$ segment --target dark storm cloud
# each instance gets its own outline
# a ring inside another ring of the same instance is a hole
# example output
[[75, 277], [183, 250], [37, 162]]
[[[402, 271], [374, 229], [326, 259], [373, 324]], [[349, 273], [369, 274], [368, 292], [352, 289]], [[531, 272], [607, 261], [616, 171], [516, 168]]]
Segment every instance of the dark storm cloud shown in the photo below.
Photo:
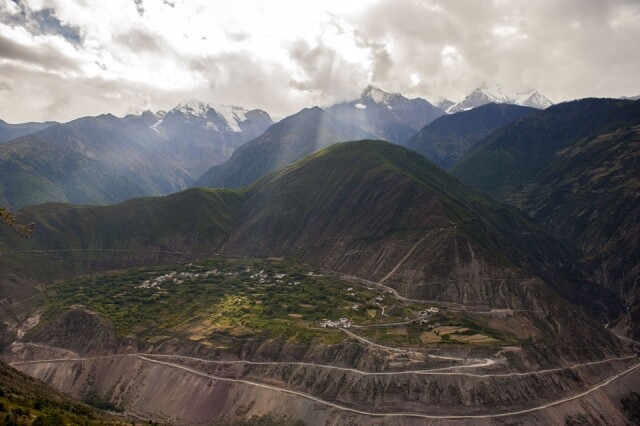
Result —
[[29, 6], [22, 2], [13, 1], [18, 7], [18, 12], [13, 14], [0, 14], [2, 21], [9, 23], [15, 26], [21, 26], [26, 28], [30, 33], [40, 35], [57, 35], [76, 45], [82, 43], [82, 38], [80, 28], [63, 23], [56, 15], [54, 9], [49, 8], [33, 11]]
[[46, 34], [59, 35], [71, 42], [77, 44], [81, 43], [81, 35], [79, 29], [76, 27], [69, 26], [64, 24], [56, 17], [53, 9], [42, 9], [31, 14], [32, 19], [36, 21], [39, 29], [42, 34]]

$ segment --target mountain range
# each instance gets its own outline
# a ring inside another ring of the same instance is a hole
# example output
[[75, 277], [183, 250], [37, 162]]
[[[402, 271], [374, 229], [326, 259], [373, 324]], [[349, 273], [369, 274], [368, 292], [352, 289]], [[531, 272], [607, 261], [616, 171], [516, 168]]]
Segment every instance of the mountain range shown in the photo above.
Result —
[[[629, 345], [612, 333], [639, 338], [640, 210], [637, 172], [640, 144], [640, 101], [588, 99], [539, 108], [493, 103], [439, 117], [416, 130], [408, 113], [388, 115], [410, 100], [369, 87], [359, 100], [334, 107], [305, 109], [272, 125], [264, 112], [190, 102], [171, 111], [118, 117], [107, 115], [53, 125], [0, 144], [0, 203], [25, 206], [16, 214], [19, 223], [36, 223], [36, 235], [26, 240], [6, 226], [0, 228], [0, 341], [3, 357], [26, 372], [76, 396], [115, 404], [139, 417], [185, 424], [206, 424], [224, 416], [276, 413], [318, 424], [371, 423], [372, 415], [398, 415], [398, 424], [414, 423], [414, 416], [481, 418], [496, 415], [508, 422], [541, 424], [622, 421], [621, 393], [637, 388], [637, 358]], [[392, 128], [411, 149], [376, 139]], [[196, 181], [192, 171], [209, 167], [202, 157], [220, 160]], [[425, 119], [420, 101], [416, 118]], [[332, 318], [344, 325], [332, 330]], [[175, 388], [185, 399], [173, 398]]]
[[[83, 272], [89, 266], [96, 269], [155, 262], [162, 253], [219, 253], [232, 256], [285, 256], [343, 273], [385, 281], [404, 296], [481, 306], [525, 306], [536, 303], [534, 293], [549, 288], [581, 306], [614, 316], [618, 308], [613, 294], [588, 281], [574, 265], [570, 251], [517, 210], [495, 203], [464, 186], [415, 152], [385, 142], [366, 140], [332, 146], [269, 175], [244, 191], [194, 189], [161, 198], [140, 198], [112, 206], [98, 207], [49, 204], [22, 209], [21, 219], [42, 224], [35, 240], [19, 241], [4, 229], [0, 240], [27, 251], [67, 248], [60, 258], [40, 262], [25, 275], [23, 266], [33, 264], [22, 255], [20, 262], [10, 256], [1, 259], [8, 272], [3, 282], [4, 289], [15, 287], [10, 283], [22, 274], [23, 280], [59, 274], [55, 270]], [[517, 292], [508, 283], [522, 280]], [[108, 257], [101, 261], [100, 252], [104, 250]]]
[[473, 91], [462, 100], [456, 103], [445, 99], [438, 104], [446, 108], [446, 113], [454, 113], [468, 110], [490, 103], [501, 103], [525, 106], [540, 109], [546, 109], [554, 103], [534, 89], [515, 94], [505, 92], [501, 86], [497, 84], [491, 86], [486, 83]]
[[109, 204], [138, 196], [168, 194], [186, 188], [210, 166], [225, 160], [237, 146], [261, 133], [272, 123], [268, 114], [259, 110], [249, 111], [236, 107], [214, 107], [201, 103], [181, 105], [168, 112], [153, 113], [149, 112], [118, 118], [109, 114], [96, 117], [86, 117], [62, 124], [30, 126], [31, 130], [44, 129], [17, 138], [0, 145], [0, 205], [8, 205], [15, 209], [28, 205], [54, 201], [88, 204]]
[[260, 136], [246, 143], [236, 150], [227, 162], [213, 167], [206, 172], [193, 185], [217, 188], [237, 188], [249, 185], [261, 177], [271, 172], [282, 168], [302, 158], [330, 145], [351, 140], [370, 138], [375, 137], [360, 128], [337, 119], [331, 114], [318, 107], [306, 109], [286, 118], [272, 126]]
[[637, 278], [640, 272], [640, 256], [637, 249], [640, 243], [640, 205], [637, 200], [640, 189], [637, 176], [640, 141], [640, 102], [611, 99], [585, 99], [553, 106], [542, 112], [525, 117], [498, 130], [480, 142], [452, 168], [452, 173], [467, 184], [485, 191], [495, 197], [523, 209], [535, 220], [577, 250], [585, 267], [599, 284], [616, 292], [628, 306], [629, 316], [622, 320], [624, 330], [640, 338], [640, 328], [638, 324], [640, 293], [637, 286]]
[[15, 138], [37, 132], [57, 123], [51, 122], [39, 123], [35, 122], [15, 124], [11, 124], [4, 121], [0, 119], [0, 143], [6, 142]]
[[[81, 118], [68, 123], [28, 123], [17, 125], [0, 124], [0, 141], [7, 138], [0, 148], [0, 205], [15, 208], [50, 201], [95, 204], [107, 204], [138, 196], [168, 194], [193, 185], [233, 188], [249, 184], [258, 178], [333, 143], [366, 138], [377, 138], [405, 144], [421, 129], [446, 113], [422, 98], [409, 99], [397, 93], [388, 93], [369, 85], [358, 99], [328, 107], [322, 115], [317, 111], [306, 118], [304, 111], [286, 118], [273, 129], [271, 119], [265, 111], [226, 105], [214, 105], [195, 100], [180, 105], [167, 112], [146, 111], [117, 118], [111, 115]], [[458, 147], [458, 156], [466, 149], [465, 145], [485, 134], [480, 131]], [[253, 142], [237, 151], [247, 141]]]
[[444, 114], [441, 109], [420, 98], [409, 99], [398, 93], [388, 93], [370, 84], [362, 93], [360, 98], [347, 102], [336, 104], [326, 109], [327, 112], [342, 121], [359, 127], [379, 139], [401, 144], [426, 125]]
[[139, 115], [127, 115], [123, 120], [129, 124], [146, 131], [152, 130], [159, 138], [159, 149], [166, 152], [179, 166], [185, 168], [193, 179], [197, 178], [212, 165], [218, 164], [229, 158], [235, 149], [243, 143], [261, 134], [273, 123], [268, 113], [262, 110], [248, 110], [242, 107], [227, 105], [213, 105], [197, 100], [192, 100], [166, 112], [153, 113], [149, 110]]

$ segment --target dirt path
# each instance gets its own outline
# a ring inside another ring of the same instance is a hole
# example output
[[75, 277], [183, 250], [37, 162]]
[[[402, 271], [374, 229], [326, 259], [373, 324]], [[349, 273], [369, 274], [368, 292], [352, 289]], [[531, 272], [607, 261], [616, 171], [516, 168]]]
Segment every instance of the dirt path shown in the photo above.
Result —
[[[636, 356], [630, 356], [576, 364], [570, 366], [541, 370], [525, 372], [499, 373], [487, 373], [483, 374], [459, 372], [452, 371], [448, 372], [441, 370], [447, 370], [465, 368], [478, 368], [493, 365], [495, 361], [488, 359], [474, 359], [477, 363], [431, 369], [423, 369], [381, 372], [371, 372], [345, 367], [339, 367], [321, 364], [298, 362], [259, 361], [237, 360], [211, 360], [189, 356], [141, 353], [110, 355], [90, 357], [60, 358], [13, 362], [9, 365], [16, 366], [34, 364], [74, 362], [89, 361], [103, 359], [129, 357], [136, 357], [148, 359], [158, 358], [173, 359], [181, 359], [205, 363], [228, 365], [240, 364], [253, 365], [295, 365], [355, 373], [366, 376], [380, 376], [413, 374], [424, 375], [464, 376], [478, 378], [526, 376], [551, 373], [571, 369], [576, 369], [581, 367], [631, 359]], [[432, 355], [430, 357], [455, 361], [471, 361], [461, 358]]]
[[429, 236], [429, 233], [428, 233], [412, 246], [405, 256], [400, 260], [390, 272], [379, 281], [379, 284], [382, 284], [393, 275], [396, 271], [409, 257], [417, 247], [419, 245]]

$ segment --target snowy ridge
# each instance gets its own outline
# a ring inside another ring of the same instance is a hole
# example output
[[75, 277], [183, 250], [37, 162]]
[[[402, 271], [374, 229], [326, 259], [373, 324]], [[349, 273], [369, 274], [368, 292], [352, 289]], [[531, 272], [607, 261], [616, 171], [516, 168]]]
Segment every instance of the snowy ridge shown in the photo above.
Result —
[[[223, 119], [229, 129], [234, 132], [241, 132], [239, 125], [239, 123], [246, 121], [246, 114], [249, 112], [245, 108], [236, 106], [223, 104], [215, 105], [210, 104], [194, 99], [193, 99], [183, 104], [180, 104], [172, 110], [186, 115], [190, 115], [201, 118], [207, 118], [211, 111]], [[207, 127], [217, 129], [214, 124], [208, 121]]]
[[397, 97], [402, 97], [402, 95], [398, 93], [388, 93], [372, 85], [368, 85], [362, 93], [361, 98], [366, 100], [366, 98], [370, 99], [374, 102], [380, 104], [388, 104], [392, 100]]
[[505, 103], [532, 107], [541, 109], [545, 109], [553, 104], [550, 100], [536, 90], [532, 89], [527, 91], [515, 94], [506, 93], [500, 85], [496, 84], [490, 87], [486, 84], [484, 84], [475, 90], [461, 101], [450, 106], [446, 110], [447, 113], [452, 113], [469, 110], [483, 105], [489, 103]]

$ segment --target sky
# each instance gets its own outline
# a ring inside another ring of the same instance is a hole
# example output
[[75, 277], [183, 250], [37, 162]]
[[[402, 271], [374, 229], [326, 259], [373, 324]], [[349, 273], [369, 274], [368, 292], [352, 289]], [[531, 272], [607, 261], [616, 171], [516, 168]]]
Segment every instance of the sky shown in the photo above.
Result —
[[167, 110], [190, 99], [264, 109], [277, 119], [314, 105], [325, 106], [358, 97], [368, 83], [410, 97], [422, 97], [434, 103], [444, 98], [457, 101], [483, 83], [501, 85], [505, 91], [516, 93], [534, 88], [555, 102], [591, 96], [611, 97], [640, 95], [640, 1], [636, 0], [304, 0], [0, 0], [0, 118], [11, 123], [49, 120], [66, 121], [83, 116], [110, 113], [120, 116], [145, 110]]

